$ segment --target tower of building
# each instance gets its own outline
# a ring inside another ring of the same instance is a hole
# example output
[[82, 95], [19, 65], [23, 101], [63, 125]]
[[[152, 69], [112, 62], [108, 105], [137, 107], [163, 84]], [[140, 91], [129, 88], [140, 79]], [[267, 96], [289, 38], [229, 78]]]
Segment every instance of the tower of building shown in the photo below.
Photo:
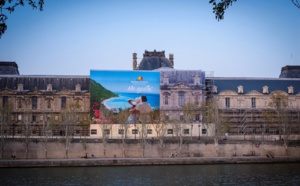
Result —
[[133, 54], [133, 68], [136, 68], [133, 70], [153, 70], [161, 68], [173, 68], [174, 64], [174, 61], [173, 54], [170, 54], [169, 59], [165, 57], [165, 51], [159, 51], [153, 50], [155, 51], [148, 51], [146, 49], [143, 55], [143, 58], [139, 64], [140, 65], [135, 65], [137, 64], [136, 59], [136, 53]]
[[133, 53], [133, 70], [136, 70], [137, 68], [137, 54], [135, 53]]
[[170, 53], [172, 54], [169, 54], [169, 60], [172, 66], [173, 69], [174, 67], [174, 54]]

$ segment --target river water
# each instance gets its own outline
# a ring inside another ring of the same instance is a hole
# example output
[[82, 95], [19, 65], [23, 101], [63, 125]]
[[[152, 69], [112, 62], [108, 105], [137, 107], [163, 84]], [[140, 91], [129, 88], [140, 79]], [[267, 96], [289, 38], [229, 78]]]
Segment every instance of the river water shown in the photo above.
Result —
[[145, 186], [150, 185], [161, 185], [165, 186], [174, 185], [257, 185], [284, 185], [293, 186], [300, 185], [300, 163], [290, 164], [241, 164], [207, 165], [160, 166], [135, 166], [113, 167], [70, 167], [66, 168], [62, 167], [48, 168], [0, 168], [0, 185], [87, 185], [128, 185], [132, 186], [141, 185]]

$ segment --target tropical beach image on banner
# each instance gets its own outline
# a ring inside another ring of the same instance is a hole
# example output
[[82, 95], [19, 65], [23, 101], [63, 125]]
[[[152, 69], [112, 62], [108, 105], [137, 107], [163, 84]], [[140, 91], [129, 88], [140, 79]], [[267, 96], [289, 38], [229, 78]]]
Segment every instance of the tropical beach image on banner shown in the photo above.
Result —
[[144, 102], [145, 100], [150, 105], [153, 110], [160, 108], [160, 73], [152, 71], [118, 71], [96, 70], [90, 70], [90, 88], [91, 110], [91, 116], [94, 123], [114, 123], [112, 117], [108, 118], [104, 116], [104, 112], [108, 111], [116, 115], [122, 111], [136, 107], [138, 104], [142, 103], [142, 97]]

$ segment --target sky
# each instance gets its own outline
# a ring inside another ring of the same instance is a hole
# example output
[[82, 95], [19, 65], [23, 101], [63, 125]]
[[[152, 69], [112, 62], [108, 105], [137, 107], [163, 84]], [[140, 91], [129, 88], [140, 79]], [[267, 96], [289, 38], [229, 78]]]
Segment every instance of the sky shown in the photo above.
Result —
[[18, 7], [12, 14], [8, 13], [7, 30], [0, 40], [0, 61], [14, 61], [18, 64], [20, 74], [25, 75], [89, 75], [91, 69], [102, 70], [132, 70], [132, 54], [137, 52], [138, 62], [142, 59], [144, 51], [164, 51], [168, 58], [170, 53], [174, 54], [174, 68], [180, 70], [204, 70], [208, 76], [223, 77], [268, 77], [275, 78], [279, 77], [282, 67], [288, 65], [300, 65], [300, 10], [289, 0], [239, 0], [226, 10], [225, 19], [218, 22], [215, 18], [208, 0], [71, 0], [45, 0], [44, 10], [41, 12], [28, 6]]

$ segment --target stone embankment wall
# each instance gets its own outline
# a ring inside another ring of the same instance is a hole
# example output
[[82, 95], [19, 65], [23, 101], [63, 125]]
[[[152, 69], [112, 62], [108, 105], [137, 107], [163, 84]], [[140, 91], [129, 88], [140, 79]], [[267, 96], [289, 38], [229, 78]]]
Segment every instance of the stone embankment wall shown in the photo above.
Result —
[[[298, 144], [289, 146], [286, 150], [282, 142], [262, 142], [256, 143], [252, 141], [227, 141], [225, 140], [221, 141], [217, 147], [212, 141], [207, 142], [203, 141], [185, 141], [181, 146], [177, 143], [165, 143], [163, 146], [163, 151], [161, 151], [161, 147], [159, 141], [147, 141], [144, 147], [140, 141], [132, 141], [124, 145], [120, 142], [114, 142], [104, 143], [95, 140], [86, 142], [80, 141], [71, 143], [68, 150], [68, 158], [83, 158], [86, 154], [88, 158], [93, 156], [96, 158], [122, 158], [124, 150], [125, 148], [125, 157], [130, 158], [139, 158], [143, 157], [148, 158], [171, 157], [171, 156], [184, 157], [213, 157], [217, 156], [217, 150], [220, 157], [249, 156], [265, 156], [269, 155], [276, 156], [300, 156], [300, 147]], [[66, 158], [65, 144], [58, 141], [51, 141], [46, 144], [41, 142], [30, 142], [28, 150], [28, 159], [62, 158]], [[26, 159], [26, 153], [24, 142], [18, 141], [10, 141], [5, 144], [3, 159], [10, 159], [14, 156], [18, 159]], [[47, 158], [45, 149], [47, 145]]]

